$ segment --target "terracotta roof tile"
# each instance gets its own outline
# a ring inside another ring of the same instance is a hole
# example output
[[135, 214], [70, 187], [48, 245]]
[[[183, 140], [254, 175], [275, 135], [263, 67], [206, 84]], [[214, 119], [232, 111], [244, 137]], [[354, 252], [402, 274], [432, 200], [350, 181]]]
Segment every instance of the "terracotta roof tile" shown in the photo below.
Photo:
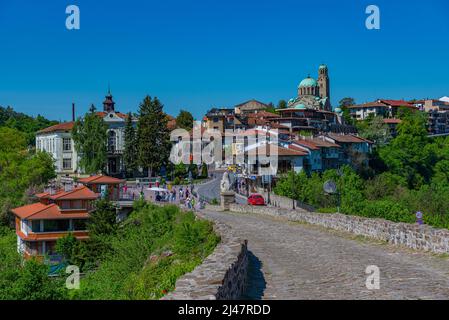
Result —
[[90, 216], [86, 210], [80, 210], [76, 212], [62, 213], [59, 207], [55, 204], [51, 204], [47, 205], [39, 203], [32, 204], [16, 208], [11, 210], [14, 214], [22, 219], [34, 220], [39, 219], [59, 219], [82, 218], [87, 218]]
[[60, 191], [54, 194], [49, 196], [50, 199], [55, 200], [68, 200], [89, 199], [96, 199], [100, 196], [99, 195], [88, 188], [89, 187], [83, 186], [79, 186], [81, 187], [77, 187], [70, 191]]
[[37, 132], [40, 133], [46, 133], [60, 131], [71, 131], [74, 125], [74, 124], [73, 120], [72, 122], [66, 122], [51, 126], [46, 128], [39, 131]]
[[372, 143], [372, 142], [366, 139], [350, 134], [344, 134], [346, 135], [341, 134], [329, 133], [328, 136], [339, 143], [358, 143], [365, 142]]
[[[304, 151], [300, 150], [296, 150], [279, 146], [277, 146], [277, 154], [279, 156], [304, 156], [308, 155], [308, 153]], [[255, 156], [259, 154], [266, 155], [267, 153], [267, 145], [263, 145], [256, 148], [252, 149], [248, 151], [248, 155], [253, 156]], [[275, 150], [272, 148], [276, 147], [276, 145], [271, 145], [268, 149], [268, 155], [272, 154], [272, 150]]]
[[96, 175], [80, 179], [77, 181], [83, 184], [120, 184], [125, 182], [125, 180], [107, 176], [105, 175]]

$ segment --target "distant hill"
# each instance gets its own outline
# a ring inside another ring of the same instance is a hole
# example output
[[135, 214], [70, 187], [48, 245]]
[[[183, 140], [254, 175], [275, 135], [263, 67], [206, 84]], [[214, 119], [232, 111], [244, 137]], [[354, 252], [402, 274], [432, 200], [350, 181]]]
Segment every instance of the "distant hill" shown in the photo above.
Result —
[[33, 146], [35, 143], [35, 133], [40, 130], [53, 125], [54, 125], [60, 122], [49, 120], [40, 115], [33, 117], [23, 113], [14, 111], [14, 109], [10, 107], [4, 107], [0, 106], [0, 126], [4, 126], [17, 129], [25, 134], [27, 138], [28, 144]]

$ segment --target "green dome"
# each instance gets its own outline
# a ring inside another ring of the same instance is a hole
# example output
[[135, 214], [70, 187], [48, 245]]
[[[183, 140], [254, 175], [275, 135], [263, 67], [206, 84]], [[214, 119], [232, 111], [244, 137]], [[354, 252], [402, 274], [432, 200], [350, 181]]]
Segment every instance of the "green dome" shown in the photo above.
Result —
[[295, 109], [306, 109], [306, 106], [303, 104], [299, 104], [295, 106]]
[[327, 66], [323, 64], [322, 63], [319, 67], [319, 71], [321, 69], [327, 69]]
[[341, 113], [342, 111], [342, 109], [338, 107], [337, 106], [334, 110], [335, 113]]
[[317, 84], [316, 80], [310, 77], [309, 77], [307, 78], [306, 78], [300, 82], [299, 87], [313, 87], [317, 86]]

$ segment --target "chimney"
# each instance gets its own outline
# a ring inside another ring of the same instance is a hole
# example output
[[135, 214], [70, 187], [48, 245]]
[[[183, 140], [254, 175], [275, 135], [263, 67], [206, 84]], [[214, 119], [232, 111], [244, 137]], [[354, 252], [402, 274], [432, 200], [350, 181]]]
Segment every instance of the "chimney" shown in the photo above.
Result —
[[74, 122], [76, 120], [75, 117], [75, 103], [72, 103], [72, 121]]

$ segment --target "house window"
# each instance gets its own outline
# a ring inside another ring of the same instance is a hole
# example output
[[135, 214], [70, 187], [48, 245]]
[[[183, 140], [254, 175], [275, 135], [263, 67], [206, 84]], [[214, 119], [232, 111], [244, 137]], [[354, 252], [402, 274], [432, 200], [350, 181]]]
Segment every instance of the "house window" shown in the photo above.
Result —
[[85, 219], [74, 219], [73, 222], [73, 227], [74, 231], [82, 231], [87, 230], [87, 226], [86, 221]]
[[40, 220], [32, 220], [32, 232], [37, 233], [35, 232], [40, 232]]
[[68, 231], [69, 229], [69, 220], [44, 220], [44, 232], [49, 232]]
[[61, 201], [59, 204], [60, 208], [63, 210], [71, 209], [71, 202], [69, 201]]
[[63, 151], [71, 151], [71, 139], [69, 138], [63, 138]]
[[72, 159], [70, 158], [66, 159], [63, 159], [63, 170], [71, 170], [72, 168]]

